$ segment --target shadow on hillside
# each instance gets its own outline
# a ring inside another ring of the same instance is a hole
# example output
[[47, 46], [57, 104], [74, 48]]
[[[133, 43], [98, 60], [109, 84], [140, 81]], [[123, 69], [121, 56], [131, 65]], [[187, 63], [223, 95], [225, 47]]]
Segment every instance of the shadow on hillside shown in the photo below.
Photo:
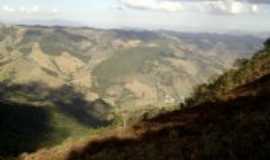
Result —
[[[133, 128], [135, 134], [137, 134], [137, 138], [111, 137], [101, 140], [92, 141], [82, 149], [75, 150], [71, 152], [67, 160], [102, 160], [106, 159], [115, 160], [144, 160], [148, 159], [163, 160], [171, 159], [174, 160], [178, 159], [187, 160], [193, 159], [200, 160], [213, 160], [217, 159], [222, 160], [232, 159], [237, 160], [269, 159], [270, 155], [270, 88], [266, 86], [269, 85], [270, 80], [268, 77], [267, 80], [263, 79], [252, 84], [245, 86], [241, 89], [251, 93], [243, 95], [236, 92], [235, 98], [225, 101], [211, 102], [192, 108], [187, 108], [182, 111], [177, 111], [159, 116], [153, 119], [142, 122]], [[252, 93], [256, 89], [256, 94]]]
[[[73, 118], [83, 125], [87, 127], [95, 128], [102, 127], [109, 125], [111, 122], [110, 120], [106, 120], [106, 115], [111, 113], [110, 112], [112, 111], [112, 107], [108, 104], [101, 100], [100, 99], [93, 102], [90, 102], [86, 100], [83, 94], [75, 91], [72, 87], [68, 86], [64, 86], [59, 89], [50, 91], [52, 92], [48, 95], [51, 95], [46, 99], [53, 100], [53, 103], [57, 106], [60, 111]], [[97, 108], [98, 105], [101, 108]], [[102, 108], [102, 111], [99, 109]]]
[[0, 83], [0, 100], [8, 99], [11, 97], [22, 97], [25, 101], [35, 103], [40, 103], [42, 106], [42, 103], [47, 102], [52, 103], [61, 113], [65, 113], [68, 116], [73, 118], [83, 125], [87, 127], [95, 128], [105, 126], [110, 124], [110, 121], [106, 120], [106, 117], [101, 117], [110, 114], [112, 110], [112, 106], [104, 102], [103, 100], [99, 99], [93, 102], [87, 101], [82, 93], [76, 91], [73, 87], [65, 85], [59, 88], [53, 89], [49, 88], [46, 84], [34, 82], [30, 83], [26, 85], [9, 85], [6, 82]]
[[32, 152], [37, 148], [41, 147], [42, 143], [50, 137], [50, 133], [53, 129], [50, 125], [49, 112], [45, 109], [31, 106], [16, 104], [11, 104], [0, 103], [0, 155], [3, 156], [17, 155], [24, 152]]
[[[84, 95], [78, 92], [73, 87], [65, 86], [55, 89], [50, 89], [47, 85], [39, 83], [30, 83], [26, 85], [16, 85], [5, 82], [1, 82], [0, 85], [0, 155], [3, 156], [10, 155], [14, 156], [24, 152], [32, 152], [44, 146], [43, 145], [50, 142], [52, 137], [56, 131], [53, 124], [52, 119], [53, 112], [57, 111], [62, 114], [73, 119], [82, 125], [88, 128], [94, 128], [106, 126], [111, 124], [111, 120], [107, 120], [106, 116], [111, 113], [111, 106], [100, 100], [94, 102], [90, 102], [85, 99]], [[10, 99], [16, 97], [16, 103], [11, 103], [15, 101]], [[67, 137], [70, 133], [63, 133]], [[65, 139], [62, 136], [61, 139]]]

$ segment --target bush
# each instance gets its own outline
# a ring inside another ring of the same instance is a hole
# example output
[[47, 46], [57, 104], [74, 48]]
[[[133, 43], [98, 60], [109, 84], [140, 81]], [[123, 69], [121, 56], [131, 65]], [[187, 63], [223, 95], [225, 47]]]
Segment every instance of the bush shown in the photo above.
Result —
[[270, 49], [270, 38], [268, 39], [264, 42], [264, 45], [265, 49]]

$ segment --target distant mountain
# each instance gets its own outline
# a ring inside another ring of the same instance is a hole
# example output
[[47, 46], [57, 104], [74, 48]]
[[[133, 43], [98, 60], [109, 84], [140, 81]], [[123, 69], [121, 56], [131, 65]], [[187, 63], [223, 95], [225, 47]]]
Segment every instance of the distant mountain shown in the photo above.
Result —
[[13, 25], [27, 25], [36, 26], [34, 25], [39, 26], [56, 26], [77, 27], [86, 26], [86, 25], [79, 22], [66, 20], [60, 19], [41, 20], [36, 19], [26, 20], [19, 20], [15, 21], [9, 20], [10, 21], [2, 20], [0, 18], [0, 22], [3, 22], [3, 24], [7, 23]]
[[66, 85], [74, 87], [78, 91], [86, 96], [89, 101], [101, 98], [111, 105], [120, 107], [125, 110], [132, 109], [139, 110], [143, 107], [175, 105], [183, 101], [184, 98], [190, 95], [193, 87], [206, 81], [211, 77], [220, 74], [225, 70], [232, 67], [234, 61], [239, 58], [250, 57], [253, 52], [260, 49], [263, 39], [252, 36], [237, 36], [222, 34], [198, 33], [182, 33], [167, 31], [114, 30], [106, 30], [81, 27], [75, 27], [77, 28], [56, 26], [52, 27], [38, 26], [1, 26], [0, 39], [0, 80], [8, 80], [13, 84], [26, 84], [32, 82], [37, 82], [45, 84], [52, 88], [56, 88]]

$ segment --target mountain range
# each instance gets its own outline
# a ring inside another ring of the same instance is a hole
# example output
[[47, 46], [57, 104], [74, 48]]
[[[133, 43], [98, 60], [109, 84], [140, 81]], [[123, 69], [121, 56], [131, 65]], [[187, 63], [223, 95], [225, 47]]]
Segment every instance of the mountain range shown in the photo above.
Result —
[[181, 102], [191, 94], [193, 87], [204, 82], [222, 73], [227, 69], [233, 67], [233, 63], [236, 59], [251, 57], [253, 53], [261, 48], [263, 39], [258, 37], [245, 35], [214, 34], [206, 33], [182, 33], [170, 31], [123, 30], [107, 30], [82, 27], [67, 27], [53, 26], [49, 27], [43, 26], [1, 25], [0, 30], [0, 80], [4, 81], [8, 81], [13, 84], [27, 84], [34, 82], [46, 84], [50, 88], [58, 88], [65, 85], [74, 87], [79, 92], [86, 96], [86, 100], [93, 101], [99, 99], [103, 99], [107, 103], [121, 110], [128, 110], [132, 109], [137, 110], [147, 107], [175, 105]]
[[259, 157], [263, 159], [268, 156], [268, 138], [265, 131], [269, 130], [268, 123], [268, 85], [270, 69], [269, 53], [270, 43], [260, 36], [236, 34], [191, 33], [160, 30], [156, 31], [121, 29], [99, 29], [83, 27], [43, 26], [8, 25], [0, 24], [0, 159], [24, 159], [51, 160], [126, 159], [176, 159], [182, 157], [181, 159], [240, 159], [244, 157]]
[[228, 70], [214, 80], [197, 86], [193, 93], [181, 106], [178, 110], [160, 114], [152, 118], [146, 118], [135, 124], [125, 128], [118, 128], [101, 133], [82, 142], [77, 141], [76, 145], [58, 147], [42, 150], [36, 153], [22, 156], [22, 160], [46, 160], [50, 159], [69, 160], [123, 160], [127, 159], [134, 160], [157, 159], [155, 160], [179, 159], [188, 160], [192, 159], [197, 160], [204, 160], [219, 159], [223, 160], [232, 159], [239, 160], [268, 159], [270, 155], [269, 149], [270, 145], [270, 139], [269, 135], [270, 127], [269, 123], [270, 113], [269, 89], [270, 79], [270, 39], [264, 43], [264, 48], [254, 54], [252, 58], [239, 61], [237, 68], [233, 68]]

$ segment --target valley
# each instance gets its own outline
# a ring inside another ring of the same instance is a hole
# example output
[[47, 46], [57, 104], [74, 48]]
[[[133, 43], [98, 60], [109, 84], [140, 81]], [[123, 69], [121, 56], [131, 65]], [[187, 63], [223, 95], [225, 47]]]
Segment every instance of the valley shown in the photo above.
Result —
[[[125, 30], [113, 29], [109, 30], [79, 27], [39, 26], [3, 25], [0, 28], [0, 87], [1, 121], [0, 125], [1, 133], [0, 157], [6, 159], [20, 156], [29, 158], [31, 153], [38, 151], [38, 160], [42, 160], [40, 152], [60, 152], [58, 156], [65, 156], [74, 144], [80, 141], [87, 142], [92, 137], [107, 134], [130, 134], [122, 130], [144, 120], [153, 118], [160, 114], [174, 111], [182, 108], [180, 104], [184, 102], [194, 102], [186, 98], [193, 96], [198, 85], [216, 80], [221, 75], [228, 70], [238, 67], [235, 61], [252, 57], [255, 52], [263, 48], [263, 39], [255, 36], [206, 33], [185, 33], [160, 30], [155, 31], [139, 30]], [[23, 142], [29, 140], [28, 145]]]

